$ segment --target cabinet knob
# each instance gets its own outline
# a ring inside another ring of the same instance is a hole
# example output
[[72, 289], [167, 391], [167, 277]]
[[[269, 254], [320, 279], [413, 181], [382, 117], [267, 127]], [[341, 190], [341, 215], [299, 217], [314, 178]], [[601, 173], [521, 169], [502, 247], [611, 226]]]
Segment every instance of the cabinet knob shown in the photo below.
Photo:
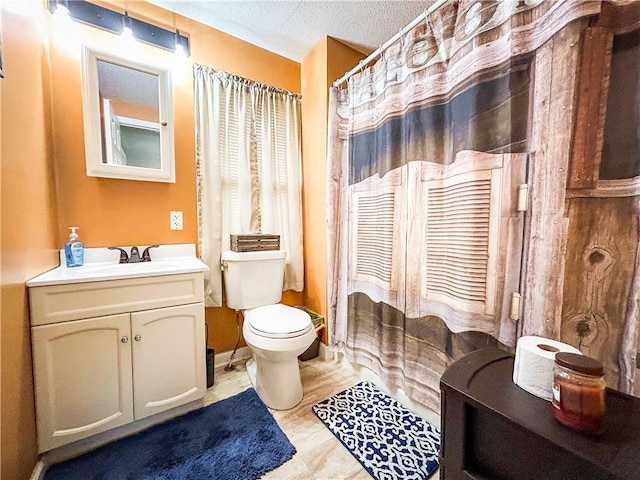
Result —
[[139, 335], [137, 335], [133, 338], [137, 341], [140, 341], [141, 340], [141, 336]]
[[122, 344], [123, 343], [127, 343], [129, 340], [127, 336], [123, 336], [121, 339]]

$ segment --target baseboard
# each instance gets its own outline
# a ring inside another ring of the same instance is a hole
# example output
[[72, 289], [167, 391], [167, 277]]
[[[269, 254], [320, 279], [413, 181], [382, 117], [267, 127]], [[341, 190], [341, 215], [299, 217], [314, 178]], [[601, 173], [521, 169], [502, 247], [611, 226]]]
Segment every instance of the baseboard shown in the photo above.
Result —
[[30, 480], [43, 480], [46, 471], [48, 466], [45, 458], [41, 457], [38, 460], [30, 477]]
[[[229, 362], [231, 355], [232, 351], [228, 351], [214, 355], [214, 371], [218, 371], [223, 369]], [[246, 346], [238, 349], [232, 363], [239, 361], [243, 361], [249, 359], [252, 355], [250, 347]]]

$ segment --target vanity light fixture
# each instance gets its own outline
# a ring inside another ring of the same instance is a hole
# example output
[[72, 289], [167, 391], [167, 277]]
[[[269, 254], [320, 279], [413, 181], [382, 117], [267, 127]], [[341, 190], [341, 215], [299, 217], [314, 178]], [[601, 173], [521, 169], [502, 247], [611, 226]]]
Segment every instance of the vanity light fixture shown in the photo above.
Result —
[[49, 11], [53, 14], [60, 8], [66, 7], [69, 17], [76, 21], [103, 29], [119, 35], [124, 34], [123, 30], [127, 27], [131, 30], [131, 35], [138, 41], [158, 47], [171, 52], [176, 52], [178, 44], [182, 46], [183, 53], [187, 58], [190, 54], [189, 38], [176, 31], [168, 30], [129, 16], [128, 12], [120, 13], [83, 0], [48, 0]]

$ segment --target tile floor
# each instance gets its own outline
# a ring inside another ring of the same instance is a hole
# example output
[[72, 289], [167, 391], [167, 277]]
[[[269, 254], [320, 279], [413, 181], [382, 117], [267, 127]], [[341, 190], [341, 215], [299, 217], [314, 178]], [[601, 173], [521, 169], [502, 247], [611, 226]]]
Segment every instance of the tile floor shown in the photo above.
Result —
[[[341, 362], [333, 361], [325, 361], [318, 358], [300, 363], [304, 395], [302, 402], [293, 409], [286, 411], [271, 411], [279, 425], [297, 450], [297, 454], [289, 461], [262, 478], [274, 480], [297, 479], [306, 480], [344, 480], [371, 479], [369, 475], [349, 452], [317, 418], [311, 409], [314, 404], [344, 390], [361, 380], [357, 371]], [[235, 370], [229, 371], [219, 370], [215, 372], [215, 385], [206, 391], [205, 404], [209, 404], [236, 394], [251, 386], [243, 361], [237, 361]], [[437, 472], [430, 479], [436, 480], [440, 477]]]

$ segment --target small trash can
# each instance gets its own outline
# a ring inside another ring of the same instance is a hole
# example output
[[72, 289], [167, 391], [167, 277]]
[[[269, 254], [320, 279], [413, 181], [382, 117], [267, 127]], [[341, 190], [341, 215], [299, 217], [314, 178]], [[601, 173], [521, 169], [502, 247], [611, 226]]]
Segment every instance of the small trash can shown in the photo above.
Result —
[[301, 309], [310, 315], [312, 321], [317, 334], [315, 339], [305, 352], [304, 352], [298, 357], [300, 361], [305, 361], [310, 360], [317, 357], [319, 352], [320, 337], [319, 335], [322, 330], [325, 326], [324, 317], [315, 312], [314, 312], [303, 306], [296, 306], [295, 308]]
[[214, 365], [215, 350], [212, 348], [206, 348], [206, 376], [207, 380], [206, 383], [208, 389], [214, 385], [214, 371], [215, 363]]

